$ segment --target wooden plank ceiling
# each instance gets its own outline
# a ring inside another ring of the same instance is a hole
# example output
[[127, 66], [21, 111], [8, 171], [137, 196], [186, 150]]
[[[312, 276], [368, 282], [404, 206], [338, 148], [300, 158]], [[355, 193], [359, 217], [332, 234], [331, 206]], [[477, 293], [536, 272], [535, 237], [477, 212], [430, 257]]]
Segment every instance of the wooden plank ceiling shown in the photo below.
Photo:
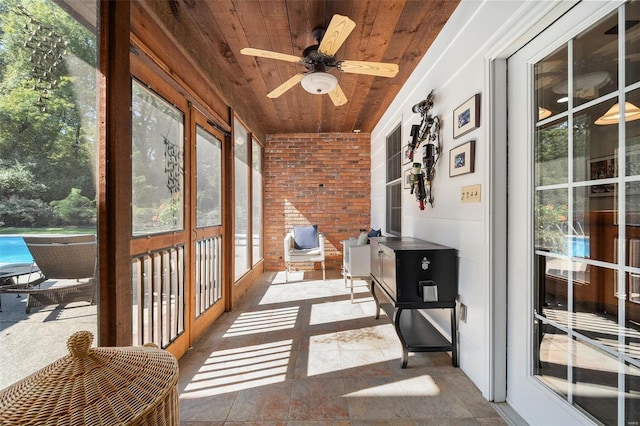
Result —
[[[266, 134], [371, 131], [427, 50], [457, 5], [458, 0], [172, 0], [172, 10], [185, 18], [183, 22], [193, 26], [193, 33], [201, 34], [202, 55], [216, 55], [216, 63], [230, 85], [236, 102], [244, 102], [242, 110], [252, 110]], [[306, 71], [303, 65], [284, 61], [241, 55], [240, 49], [249, 47], [300, 56], [306, 47], [316, 44], [311, 33], [314, 28], [327, 26], [334, 14], [344, 15], [355, 21], [356, 27], [336, 54], [337, 59], [396, 63], [400, 72], [393, 79], [345, 73], [334, 69], [329, 71], [336, 76], [348, 100], [344, 106], [335, 107], [327, 95], [316, 95], [308, 93], [298, 84], [276, 99], [269, 99], [266, 95], [295, 74]]]

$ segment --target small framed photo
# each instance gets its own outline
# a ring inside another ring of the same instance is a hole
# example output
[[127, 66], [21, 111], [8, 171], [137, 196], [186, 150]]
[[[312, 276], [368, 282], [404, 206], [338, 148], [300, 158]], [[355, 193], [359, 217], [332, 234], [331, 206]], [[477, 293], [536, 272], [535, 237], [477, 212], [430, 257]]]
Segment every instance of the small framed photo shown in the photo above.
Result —
[[449, 176], [451, 177], [474, 172], [475, 150], [475, 140], [471, 140], [450, 150], [449, 157]]
[[480, 94], [476, 94], [453, 111], [453, 137], [457, 138], [479, 127], [480, 121]]
[[404, 171], [404, 189], [410, 189], [411, 187], [412, 182], [411, 177], [411, 169], [408, 169]]
[[412, 162], [411, 153], [411, 149], [410, 149], [408, 144], [404, 146], [403, 146], [402, 150], [403, 154], [403, 160], [402, 164], [404, 165], [409, 163]]

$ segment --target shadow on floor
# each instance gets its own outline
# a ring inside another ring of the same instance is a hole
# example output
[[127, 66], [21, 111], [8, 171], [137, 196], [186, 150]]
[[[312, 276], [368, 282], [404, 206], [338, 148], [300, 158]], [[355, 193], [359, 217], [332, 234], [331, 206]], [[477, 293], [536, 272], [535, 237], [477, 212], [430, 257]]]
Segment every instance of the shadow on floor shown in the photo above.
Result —
[[374, 320], [375, 306], [364, 281], [356, 281], [354, 303], [341, 277], [333, 271], [324, 282], [318, 272], [307, 276], [290, 274], [290, 282], [284, 282], [284, 273], [266, 273], [239, 302], [234, 312], [224, 314], [196, 343], [180, 361], [180, 404], [182, 425], [226, 425], [248, 423], [266, 425], [312, 424], [317, 425], [383, 425], [502, 425], [506, 423], [460, 369], [452, 366], [450, 355], [443, 353], [411, 353], [407, 369], [401, 369], [401, 350], [398, 338], [388, 318], [383, 314], [379, 320]]

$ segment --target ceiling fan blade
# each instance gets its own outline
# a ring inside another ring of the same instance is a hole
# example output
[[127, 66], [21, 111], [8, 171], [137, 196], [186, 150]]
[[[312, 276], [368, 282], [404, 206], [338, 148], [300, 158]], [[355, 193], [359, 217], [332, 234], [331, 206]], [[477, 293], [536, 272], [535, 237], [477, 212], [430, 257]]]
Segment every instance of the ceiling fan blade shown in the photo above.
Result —
[[350, 73], [363, 74], [390, 78], [395, 76], [398, 72], [399, 68], [397, 64], [362, 61], [357, 61], [345, 60], [339, 64], [338, 68], [342, 71]]
[[348, 18], [348, 17], [336, 14], [333, 17], [320, 43], [318, 50], [322, 53], [329, 56], [334, 56], [335, 54], [355, 27], [356, 26], [355, 22]]
[[335, 106], [340, 106], [346, 104], [348, 101], [343, 91], [339, 85], [337, 85], [335, 89], [332, 91], [328, 93], [332, 101]]
[[301, 58], [299, 57], [287, 54], [270, 51], [260, 49], [250, 48], [243, 48], [240, 52], [245, 55], [257, 56], [258, 57], [281, 60], [291, 62], [300, 62]]
[[268, 92], [267, 97], [272, 98], [277, 98], [301, 81], [305, 74], [296, 74], [269, 93]]

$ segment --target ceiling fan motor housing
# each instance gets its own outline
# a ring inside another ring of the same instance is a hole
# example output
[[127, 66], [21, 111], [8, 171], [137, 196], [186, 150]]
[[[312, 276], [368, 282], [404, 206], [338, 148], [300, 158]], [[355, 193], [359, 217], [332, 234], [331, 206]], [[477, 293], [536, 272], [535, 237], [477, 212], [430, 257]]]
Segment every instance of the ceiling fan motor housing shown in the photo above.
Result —
[[304, 50], [303, 55], [302, 61], [304, 65], [309, 71], [316, 72], [325, 72], [329, 68], [337, 68], [338, 62], [334, 56], [329, 56], [324, 54], [319, 51], [319, 45], [313, 45], [308, 47]]
[[306, 91], [313, 94], [325, 94], [334, 90], [338, 83], [337, 79], [334, 75], [327, 73], [327, 69], [332, 68], [336, 68], [338, 64], [336, 60], [335, 56], [329, 56], [324, 54], [319, 51], [319, 45], [313, 45], [306, 48], [303, 53], [303, 58], [302, 62], [309, 72], [304, 77], [301, 81], [301, 84]]

